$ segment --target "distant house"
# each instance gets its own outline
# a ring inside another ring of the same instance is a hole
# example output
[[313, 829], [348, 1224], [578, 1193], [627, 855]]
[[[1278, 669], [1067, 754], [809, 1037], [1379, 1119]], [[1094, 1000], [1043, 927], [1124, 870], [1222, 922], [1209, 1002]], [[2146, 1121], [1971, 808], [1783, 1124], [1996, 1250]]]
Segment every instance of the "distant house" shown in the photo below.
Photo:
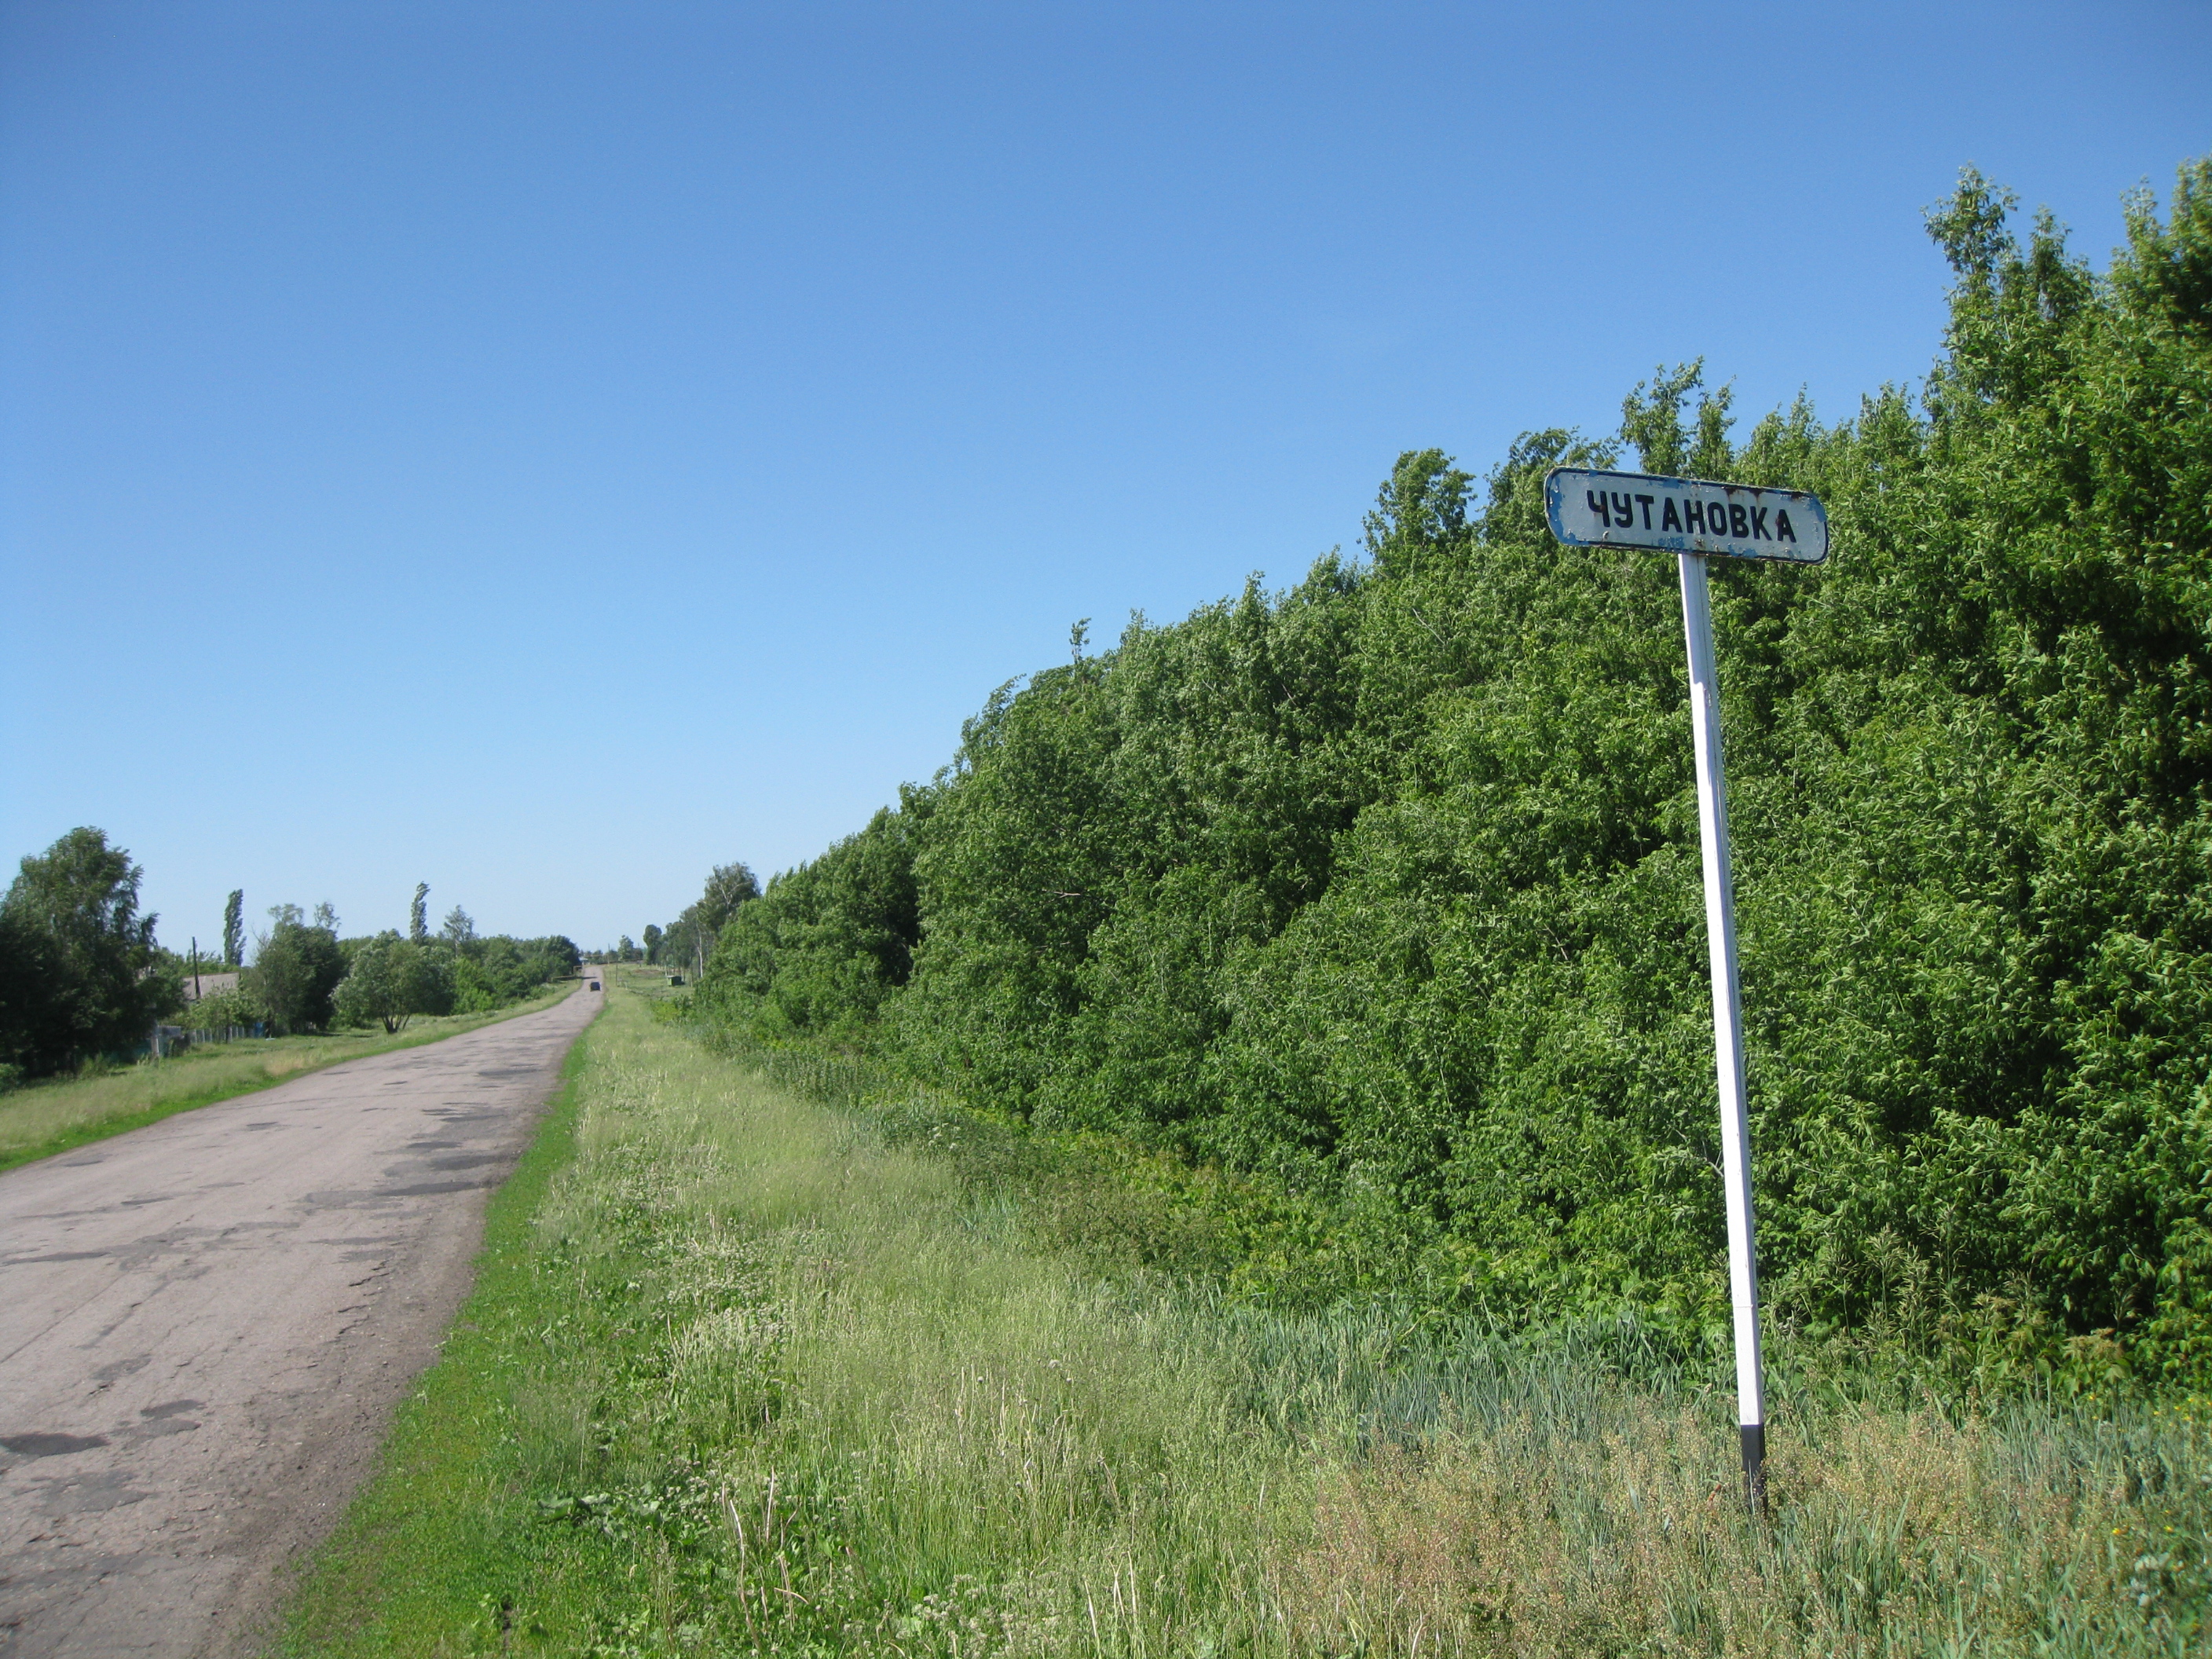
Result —
[[202, 972], [196, 976], [188, 971], [185, 975], [183, 986], [185, 1000], [189, 1004], [207, 997], [237, 990], [240, 975], [235, 969], [220, 972]]

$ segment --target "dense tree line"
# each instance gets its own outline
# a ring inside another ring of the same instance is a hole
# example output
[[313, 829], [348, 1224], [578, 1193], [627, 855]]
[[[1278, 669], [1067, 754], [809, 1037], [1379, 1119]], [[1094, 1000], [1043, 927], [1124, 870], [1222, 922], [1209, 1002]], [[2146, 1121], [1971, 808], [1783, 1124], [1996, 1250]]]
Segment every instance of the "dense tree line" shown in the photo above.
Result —
[[[700, 897], [665, 929], [650, 924], [643, 931], [642, 960], [689, 972], [700, 969], [712, 954], [722, 929], [740, 905], [758, 896], [760, 890], [753, 872], [741, 861], [714, 867]], [[628, 960], [634, 948], [624, 936], [620, 959]]]
[[581, 954], [568, 938], [479, 937], [465, 912], [456, 906], [439, 935], [429, 935], [422, 914], [428, 885], [416, 889], [410, 939], [391, 931], [368, 939], [340, 939], [331, 906], [275, 905], [246, 963], [242, 890], [233, 890], [225, 905], [221, 961], [240, 972], [236, 987], [187, 1004], [186, 976], [196, 966], [155, 942], [155, 918], [137, 910], [143, 871], [99, 829], [77, 828], [40, 855], [26, 857], [0, 905], [0, 1088], [94, 1061], [123, 1058], [143, 1048], [156, 1021], [175, 1018], [202, 1031], [257, 1027], [272, 1035], [320, 1031], [338, 1024], [380, 1024], [396, 1031], [413, 1015], [495, 1011], [577, 972]]
[[1407, 1242], [1454, 1295], [1510, 1316], [1618, 1304], [1698, 1322], [1718, 1313], [1723, 1226], [1696, 823], [1677, 580], [1664, 556], [1563, 550], [1546, 532], [1540, 486], [1548, 465], [1632, 458], [1646, 470], [1819, 490], [1836, 529], [1828, 567], [1714, 568], [1766, 1282], [1778, 1312], [1819, 1332], [1887, 1318], [2030, 1355], [2118, 1341], [2145, 1368], [2181, 1370], [2212, 1356], [2212, 166], [2191, 165], [2162, 221], [2148, 195], [2129, 202], [2127, 244], [2100, 274], [2043, 217], [2018, 241], [2007, 196], [1971, 173], [1929, 222], [1955, 273], [1945, 349], [1917, 396], [1887, 387], [1833, 426], [1801, 404], [1736, 436], [1728, 398], [1690, 365], [1637, 388], [1617, 441], [1532, 432], [1480, 483], [1432, 450], [1404, 455], [1381, 492], [1359, 560], [1326, 557], [1287, 592], [1246, 592], [1164, 628], [1134, 618], [1115, 647], [1003, 689], [965, 728], [953, 764], [811, 863], [777, 877], [720, 927], [697, 1008], [751, 1042], [856, 1044], [982, 1107], [1036, 1124], [1089, 1127], [1273, 1178]]
[[549, 982], [574, 975], [581, 962], [580, 951], [564, 936], [525, 940], [502, 935], [479, 937], [465, 911], [455, 906], [439, 934], [415, 939], [390, 929], [368, 939], [344, 942], [349, 971], [332, 993], [332, 1012], [338, 1023], [352, 1025], [381, 1024], [387, 1031], [398, 1031], [414, 1016], [492, 1011], [527, 997]]
[[388, 929], [371, 936], [340, 939], [337, 920], [326, 903], [310, 915], [292, 903], [271, 907], [270, 928], [256, 936], [253, 956], [235, 991], [194, 1006], [191, 1019], [203, 1029], [260, 1024], [274, 1033], [289, 1034], [377, 1024], [396, 1032], [415, 1016], [492, 1011], [526, 998], [547, 983], [574, 975], [582, 958], [575, 945], [562, 935], [533, 939], [478, 935], [467, 913], [457, 905], [437, 933], [429, 930], [426, 913], [428, 884], [418, 884], [410, 902], [408, 932]]

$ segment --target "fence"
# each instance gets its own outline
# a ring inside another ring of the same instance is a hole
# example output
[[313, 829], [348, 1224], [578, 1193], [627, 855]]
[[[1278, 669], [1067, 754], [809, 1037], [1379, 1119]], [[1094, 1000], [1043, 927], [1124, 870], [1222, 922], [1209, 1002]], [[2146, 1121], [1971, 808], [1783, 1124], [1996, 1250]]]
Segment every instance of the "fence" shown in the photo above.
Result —
[[149, 1041], [135, 1051], [139, 1057], [149, 1056], [157, 1060], [173, 1056], [196, 1045], [224, 1043], [237, 1041], [262, 1039], [268, 1034], [265, 1022], [256, 1022], [250, 1025], [232, 1025], [215, 1030], [189, 1030], [179, 1025], [158, 1024], [154, 1028]]

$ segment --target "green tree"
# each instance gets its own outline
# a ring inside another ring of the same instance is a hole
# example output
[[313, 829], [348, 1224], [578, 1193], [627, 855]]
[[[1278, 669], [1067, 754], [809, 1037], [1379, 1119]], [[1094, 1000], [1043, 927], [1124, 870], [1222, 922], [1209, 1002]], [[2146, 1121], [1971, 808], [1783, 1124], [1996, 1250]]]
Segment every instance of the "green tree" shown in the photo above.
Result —
[[222, 940], [222, 959], [227, 969], [236, 970], [244, 965], [245, 929], [242, 914], [243, 890], [234, 890], [228, 896], [224, 908]]
[[418, 945], [428, 942], [427, 902], [429, 889], [428, 883], [418, 883], [410, 904], [408, 938], [410, 942]]
[[296, 905], [282, 904], [270, 908], [271, 927], [257, 938], [254, 960], [241, 981], [279, 1032], [291, 1033], [326, 1029], [333, 1018], [332, 995], [348, 973], [348, 963], [332, 928], [313, 925]]
[[1379, 570], [1400, 575], [1419, 568], [1431, 555], [1465, 542], [1468, 535], [1468, 500], [1473, 477], [1458, 469], [1441, 450], [1431, 449], [1402, 454], [1378, 494], [1376, 507], [1364, 518], [1364, 544]]
[[152, 1022], [181, 1001], [179, 975], [163, 962], [155, 943], [155, 916], [137, 911], [143, 872], [98, 829], [79, 828], [61, 837], [42, 855], [24, 858], [0, 908], [11, 921], [11, 948], [38, 965], [45, 989], [20, 985], [9, 997], [0, 1036], [0, 1060], [33, 1073], [51, 1071], [143, 1041]]
[[642, 934], [646, 961], [649, 963], [657, 963], [659, 960], [659, 951], [664, 937], [663, 930], [656, 924], [647, 924]]
[[362, 945], [355, 953], [349, 971], [337, 986], [332, 998], [335, 1018], [342, 1023], [356, 1026], [380, 1023], [387, 1032], [398, 1032], [414, 1015], [441, 1013], [453, 1006], [455, 956], [449, 950], [411, 942], [388, 930]]
[[700, 899], [686, 908], [664, 933], [658, 960], [674, 965], [702, 968], [712, 956], [719, 936], [739, 908], [758, 897], [761, 889], [751, 870], [741, 861], [713, 868]]
[[752, 871], [741, 861], [713, 868], [698, 904], [701, 921], [709, 930], [720, 930], [741, 905], [759, 896], [761, 890]]
[[817, 860], [771, 879], [766, 892], [735, 908], [722, 928], [699, 992], [703, 1002], [757, 1040], [775, 1042], [801, 1035], [859, 1035], [890, 994], [908, 981], [919, 936], [914, 865], [915, 830], [927, 817], [922, 792], [908, 790], [905, 812], [880, 811], [863, 831], [840, 842]]
[[461, 951], [476, 944], [477, 937], [473, 920], [463, 908], [457, 904], [444, 919], [441, 931], [441, 937], [453, 951]]
[[477, 939], [465, 953], [451, 953], [453, 1007], [459, 1012], [482, 1012], [500, 1008], [532, 994], [546, 983], [574, 975], [582, 957], [572, 941], [560, 936], [535, 939], [517, 939], [502, 934]]
[[556, 935], [518, 942], [533, 977], [532, 984], [541, 984], [574, 975], [582, 963], [582, 955], [576, 945], [566, 936]]
[[0, 905], [0, 1090], [13, 1086], [27, 1076], [39, 1075], [65, 1062], [71, 1037], [66, 985], [59, 953], [51, 935], [26, 918]]

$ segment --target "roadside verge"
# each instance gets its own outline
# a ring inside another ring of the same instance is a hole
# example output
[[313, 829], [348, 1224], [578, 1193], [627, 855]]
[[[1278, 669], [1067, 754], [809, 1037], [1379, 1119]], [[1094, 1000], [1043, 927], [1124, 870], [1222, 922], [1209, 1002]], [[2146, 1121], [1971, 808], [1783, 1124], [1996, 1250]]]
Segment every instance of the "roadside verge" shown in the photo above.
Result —
[[273, 1086], [355, 1059], [420, 1046], [550, 1007], [581, 988], [581, 980], [501, 1009], [486, 1012], [418, 1019], [397, 1034], [363, 1031], [223, 1045], [156, 1062], [143, 1062], [99, 1075], [36, 1083], [0, 1095], [0, 1172], [191, 1110]]
[[1737, 1505], [1727, 1396], [1612, 1328], [1506, 1337], [1469, 1322], [1427, 1323], [1382, 1297], [1303, 1312], [1226, 1297], [1062, 1243], [1019, 1184], [963, 1182], [957, 1121], [894, 1145], [879, 1117], [805, 1103], [618, 994], [572, 1053], [568, 1083], [523, 1166], [496, 1199], [474, 1291], [397, 1419], [377, 1473], [301, 1578], [279, 1653], [316, 1656], [753, 1654], [1146, 1659], [1149, 1656], [1719, 1651], [1791, 1659], [1849, 1651], [1942, 1651], [1965, 1629], [1990, 1653], [2136, 1655], [2199, 1650], [2212, 1595], [2212, 1492], [2198, 1413], [2021, 1398], [1990, 1413], [1809, 1389], [1781, 1391], [1769, 1443], [1772, 1515], [1754, 1525]]

